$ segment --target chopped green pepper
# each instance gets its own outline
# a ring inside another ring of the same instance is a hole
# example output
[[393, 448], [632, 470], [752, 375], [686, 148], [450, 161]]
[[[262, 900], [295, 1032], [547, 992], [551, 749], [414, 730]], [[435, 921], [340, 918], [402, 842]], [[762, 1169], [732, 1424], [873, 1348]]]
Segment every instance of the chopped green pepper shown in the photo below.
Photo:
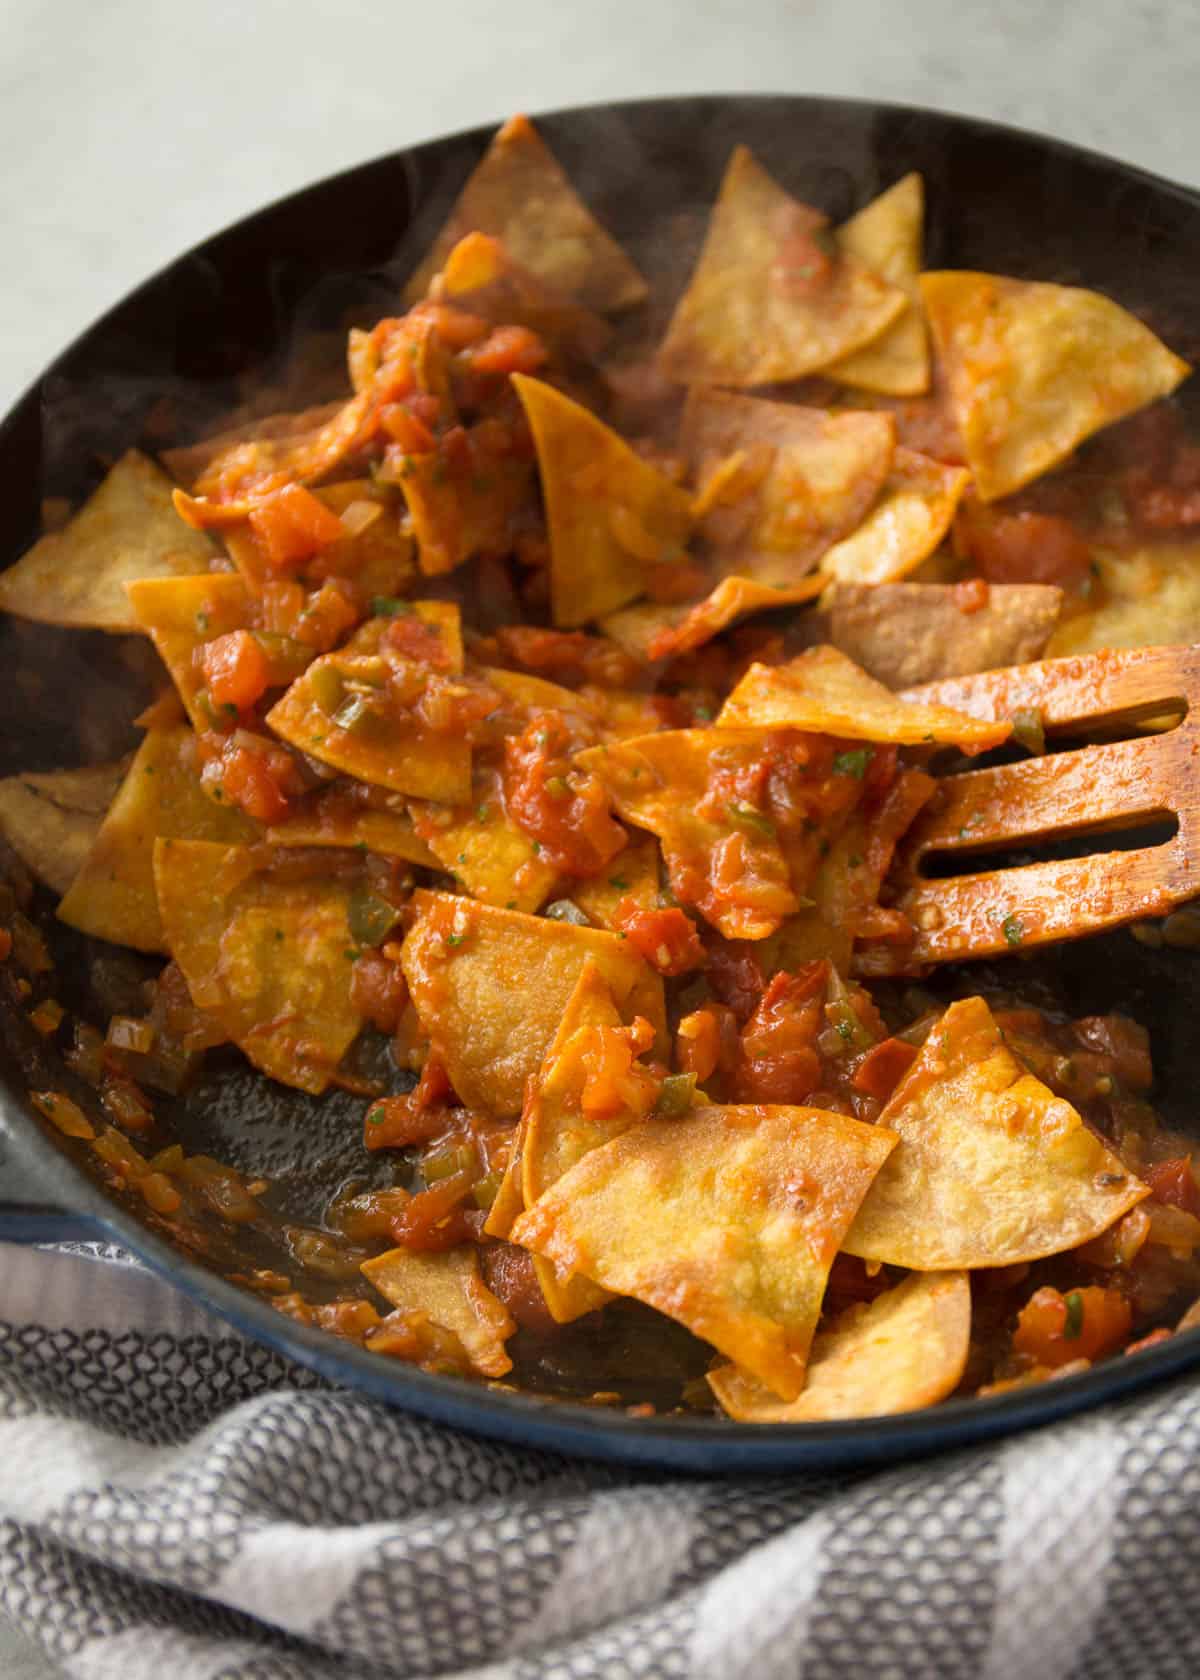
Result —
[[393, 905], [361, 885], [351, 891], [348, 907], [348, 924], [351, 935], [357, 944], [367, 947], [379, 947], [399, 921], [400, 911]]

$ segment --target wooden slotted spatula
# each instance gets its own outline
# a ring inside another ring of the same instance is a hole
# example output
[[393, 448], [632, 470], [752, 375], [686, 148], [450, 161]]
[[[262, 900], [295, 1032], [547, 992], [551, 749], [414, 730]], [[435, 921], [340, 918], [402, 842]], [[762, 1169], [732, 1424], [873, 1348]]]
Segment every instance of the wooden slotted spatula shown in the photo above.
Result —
[[[918, 930], [915, 946], [905, 954], [904, 968], [995, 954], [1090, 934], [1145, 917], [1160, 916], [1200, 892], [1200, 644], [1113, 650], [948, 679], [908, 691], [902, 699], [940, 702], [982, 719], [1009, 719], [1025, 709], [1039, 712], [1047, 731], [1089, 732], [1105, 725], [1183, 713], [1175, 727], [1136, 738], [1090, 745], [1007, 765], [948, 775], [898, 851], [891, 879], [899, 891], [897, 903]], [[1117, 828], [1174, 815], [1179, 829], [1168, 843], [933, 879], [921, 875], [922, 862], [936, 852], [959, 858]]]

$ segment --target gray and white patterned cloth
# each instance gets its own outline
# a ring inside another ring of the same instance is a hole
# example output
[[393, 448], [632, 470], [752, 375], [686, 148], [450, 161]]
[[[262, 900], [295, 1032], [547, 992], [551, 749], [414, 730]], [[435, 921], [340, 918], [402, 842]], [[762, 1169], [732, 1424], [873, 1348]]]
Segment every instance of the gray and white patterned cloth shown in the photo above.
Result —
[[[881, 1472], [704, 1481], [600, 1466], [473, 1440], [336, 1389], [232, 1332], [142, 1269], [113, 1256], [0, 1248], [0, 1615], [71, 1680], [387, 1680], [452, 1675], [541, 1680], [751, 1676], [792, 1680], [1192, 1680], [1200, 1670], [1200, 1383], [1194, 1379], [1006, 1443]], [[4, 1675], [41, 1672], [12, 1657]]]

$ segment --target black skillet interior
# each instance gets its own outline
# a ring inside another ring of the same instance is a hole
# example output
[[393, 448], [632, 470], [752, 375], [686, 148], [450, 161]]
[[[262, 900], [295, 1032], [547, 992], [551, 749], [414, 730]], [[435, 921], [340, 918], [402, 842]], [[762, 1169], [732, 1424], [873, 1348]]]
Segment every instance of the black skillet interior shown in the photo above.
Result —
[[[1190, 296], [1200, 264], [1200, 197], [1099, 157], [974, 120], [864, 103], [774, 96], [667, 99], [541, 117], [539, 127], [583, 194], [644, 268], [656, 298], [670, 301], [687, 273], [731, 147], [746, 142], [789, 189], [840, 221], [910, 169], [923, 173], [928, 203], [926, 262], [1092, 285], [1142, 315], [1190, 360], [1200, 351], [1200, 316]], [[0, 427], [7, 495], [0, 499], [0, 564], [15, 558], [36, 534], [42, 496], [84, 496], [112, 457], [134, 442], [150, 450], [193, 437], [250, 396], [264, 413], [337, 394], [345, 329], [396, 311], [399, 284], [419, 258], [490, 135], [481, 129], [377, 160], [271, 206], [178, 260], [83, 335], [29, 392]], [[1055, 1413], [1200, 1356], [1199, 1336], [1022, 1397], [954, 1403], [922, 1418], [761, 1431], [717, 1422], [637, 1419], [495, 1393], [423, 1374], [298, 1328], [144, 1228], [135, 1206], [97, 1198], [87, 1167], [29, 1113], [21, 1065], [41, 1057], [40, 1080], [64, 1082], [51, 1053], [34, 1043], [10, 992], [3, 1000], [5, 1124], [17, 1154], [46, 1186], [46, 1197], [101, 1211], [109, 1228], [250, 1331], [347, 1382], [485, 1432], [621, 1457], [713, 1468], [856, 1460], [921, 1449]], [[62, 632], [3, 619], [0, 643], [7, 695], [0, 749], [2, 773], [107, 759], [134, 742], [130, 719], [153, 686], [153, 666], [140, 639]], [[273, 1182], [274, 1207], [287, 1219], [314, 1221], [337, 1186], [365, 1172], [358, 1097], [305, 1098], [219, 1059], [216, 1071], [168, 1117], [172, 1137]], [[1016, 956], [973, 975], [1075, 1014], [1123, 1008], [1153, 1033], [1160, 1107], [1170, 1122], [1187, 1129], [1200, 1066], [1200, 957], [1146, 948], [1122, 933], [1032, 958]], [[52, 921], [62, 1001], [105, 1019], [140, 965], [68, 934]], [[610, 1386], [613, 1365], [636, 1363], [639, 1325], [620, 1320], [595, 1350], [597, 1386]], [[273, 1258], [222, 1235], [209, 1259], [224, 1273]], [[968, 977], [945, 973], [939, 987], [961, 992]]]

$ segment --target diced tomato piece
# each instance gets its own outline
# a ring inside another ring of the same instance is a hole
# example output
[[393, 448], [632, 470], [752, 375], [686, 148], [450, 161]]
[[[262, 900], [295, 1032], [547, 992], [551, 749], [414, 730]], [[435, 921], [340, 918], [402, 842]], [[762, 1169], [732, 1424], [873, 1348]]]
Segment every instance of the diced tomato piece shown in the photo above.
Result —
[[1031, 1359], [1034, 1363], [1055, 1368], [1080, 1358], [1093, 1360], [1114, 1351], [1128, 1335], [1132, 1325], [1132, 1309], [1128, 1300], [1117, 1290], [1090, 1286], [1063, 1294], [1050, 1286], [1038, 1289], [1020, 1313], [1012, 1344], [1014, 1351]]
[[505, 743], [504, 792], [510, 819], [537, 843], [542, 860], [567, 873], [584, 877], [599, 874], [627, 843], [626, 832], [612, 815], [608, 795], [595, 777], [572, 769], [572, 743], [569, 729], [559, 713], [538, 713], [520, 736], [509, 737]]
[[484, 1283], [507, 1308], [520, 1327], [542, 1334], [552, 1333], [559, 1328], [549, 1311], [539, 1284], [531, 1253], [515, 1245], [504, 1241], [487, 1244], [481, 1248], [479, 1256]]
[[583, 1085], [580, 1101], [583, 1113], [591, 1117], [602, 1117], [624, 1112], [642, 1116], [657, 1102], [662, 1080], [636, 1060], [653, 1044], [653, 1030], [644, 1018], [638, 1016], [630, 1027], [596, 1027], [589, 1029], [583, 1056]]
[[681, 1072], [694, 1074], [701, 1085], [717, 1071], [731, 1071], [736, 1065], [741, 1050], [736, 1018], [731, 1009], [720, 1003], [708, 1003], [682, 1018], [676, 1032], [676, 1062]]
[[987, 606], [990, 594], [990, 587], [986, 579], [978, 577], [963, 580], [954, 586], [953, 598], [955, 606], [966, 615], [974, 614]]
[[236, 708], [240, 712], [253, 707], [269, 685], [270, 668], [267, 657], [257, 640], [248, 630], [239, 629], [216, 638], [204, 645], [200, 656], [207, 686], [212, 699], [219, 706]]
[[380, 637], [381, 648], [395, 653], [403, 658], [438, 671], [449, 671], [452, 664], [451, 651], [437, 624], [426, 621], [413, 612], [401, 612], [389, 620]]
[[381, 427], [405, 454], [418, 455], [432, 452], [437, 444], [434, 433], [426, 423], [410, 411], [409, 407], [403, 404], [394, 404], [386, 406], [381, 412], [380, 419]]
[[345, 530], [338, 516], [301, 485], [289, 484], [267, 497], [249, 512], [249, 523], [269, 566], [281, 571], [300, 564], [321, 550], [344, 537]]
[[533, 373], [548, 361], [548, 351], [539, 336], [529, 328], [516, 325], [495, 327], [487, 337], [467, 350], [463, 358], [474, 372], [484, 374]]
[[989, 583], [1033, 583], [1054, 584], [1069, 589], [1077, 586], [1090, 575], [1091, 557], [1089, 547], [1080, 532], [1066, 519], [1055, 515], [1031, 512], [1006, 513], [974, 505], [962, 514], [957, 529], [971, 559]]
[[886, 1102], [918, 1056], [916, 1047], [899, 1038], [891, 1037], [869, 1050], [858, 1065], [853, 1076], [852, 1083], [855, 1090]]
[[1150, 1186], [1153, 1197], [1160, 1202], [1180, 1209], [1195, 1216], [1200, 1216], [1200, 1187], [1197, 1183], [1190, 1155], [1158, 1163], [1142, 1174], [1144, 1182]]
[[486, 337], [490, 331], [488, 321], [467, 311], [446, 304], [425, 302], [418, 305], [403, 319], [403, 324], [410, 329], [428, 321], [444, 345], [451, 350], [462, 350]]
[[414, 1250], [429, 1251], [443, 1250], [474, 1239], [477, 1233], [462, 1205], [470, 1195], [476, 1181], [476, 1171], [470, 1170], [451, 1175], [413, 1196], [391, 1222], [391, 1234], [397, 1244]]
[[771, 1103], [802, 1103], [821, 1085], [822, 1065], [815, 1041], [825, 1025], [823, 1009], [830, 965], [822, 960], [806, 964], [795, 974], [777, 973], [770, 981], [742, 1034], [743, 1059], [737, 1075], [738, 1095], [743, 1101]]
[[357, 1009], [379, 1032], [394, 1033], [408, 999], [407, 988], [401, 968], [375, 950], [363, 951], [354, 965], [351, 978], [351, 999]]
[[294, 639], [319, 652], [327, 652], [337, 646], [348, 631], [356, 625], [362, 615], [354, 585], [342, 578], [329, 578], [324, 581], [319, 589], [310, 594], [290, 633]]
[[219, 789], [219, 797], [240, 808], [255, 820], [268, 826], [281, 822], [291, 810], [290, 799], [301, 791], [295, 762], [288, 751], [264, 740], [261, 748], [240, 743], [233, 737], [206, 734], [199, 738], [201, 755], [206, 759], [201, 776], [203, 785], [214, 792]]
[[704, 938], [708, 959], [708, 980], [717, 997], [728, 1006], [739, 1021], [745, 1022], [753, 1011], [765, 985], [757, 951], [752, 941], [728, 940], [713, 930], [705, 930]]
[[693, 921], [679, 908], [644, 909], [632, 897], [625, 897], [618, 904], [614, 917], [616, 929], [625, 933], [630, 943], [663, 976], [677, 976], [704, 965], [705, 953]]

